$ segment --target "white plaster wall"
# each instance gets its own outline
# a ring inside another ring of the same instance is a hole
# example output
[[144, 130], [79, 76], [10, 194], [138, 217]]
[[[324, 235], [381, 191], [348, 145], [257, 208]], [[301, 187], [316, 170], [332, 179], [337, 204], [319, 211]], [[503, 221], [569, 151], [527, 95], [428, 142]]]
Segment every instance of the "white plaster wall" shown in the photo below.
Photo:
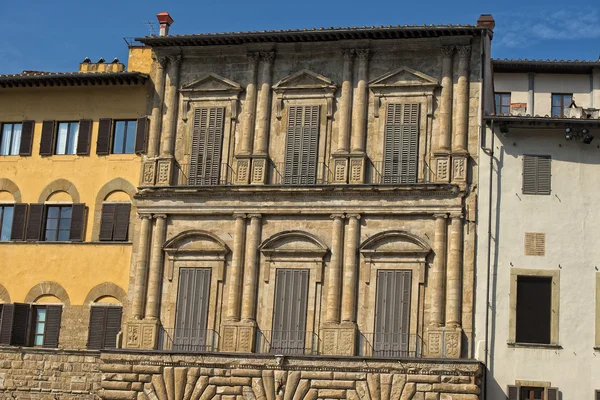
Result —
[[494, 73], [494, 92], [511, 92], [511, 103], [527, 103], [528, 97], [529, 79], [527, 73]]
[[[491, 295], [492, 299], [489, 318], [490, 354], [487, 365], [488, 373], [487, 400], [506, 399], [506, 387], [518, 380], [548, 381], [562, 392], [562, 399], [593, 399], [594, 389], [600, 389], [600, 351], [594, 351], [595, 319], [596, 267], [600, 268], [600, 248], [596, 245], [600, 232], [600, 214], [597, 210], [600, 175], [600, 130], [591, 131], [597, 137], [592, 145], [585, 145], [578, 141], [566, 142], [562, 130], [511, 130], [506, 137], [500, 134], [495, 136], [492, 192]], [[510, 280], [510, 268], [560, 270], [559, 348], [514, 348], [507, 345], [508, 335]], [[481, 151], [479, 188], [478, 231], [475, 352], [478, 359], [485, 361], [486, 295], [488, 243], [489, 156]], [[521, 194], [523, 154], [552, 155], [552, 195], [546, 196]], [[546, 232], [546, 255], [542, 257], [524, 256], [524, 232]], [[490, 129], [487, 129], [484, 147], [491, 147]]]

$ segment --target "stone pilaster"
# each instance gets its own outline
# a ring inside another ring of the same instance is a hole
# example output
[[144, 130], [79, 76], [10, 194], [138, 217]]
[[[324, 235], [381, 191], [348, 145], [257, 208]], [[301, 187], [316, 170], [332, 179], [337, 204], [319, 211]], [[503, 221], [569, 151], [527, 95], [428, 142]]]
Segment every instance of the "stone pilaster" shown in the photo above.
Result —
[[345, 241], [344, 258], [343, 283], [342, 302], [341, 318], [342, 322], [351, 323], [356, 323], [356, 311], [358, 259], [357, 254], [358, 241], [360, 236], [360, 214], [347, 214], [348, 221], [348, 226], [347, 237]]
[[247, 54], [249, 71], [251, 77], [246, 88], [246, 94], [244, 108], [245, 120], [245, 124], [241, 142], [240, 153], [246, 155], [252, 153], [252, 145], [254, 137], [256, 116], [257, 94], [257, 81], [259, 56], [259, 52], [248, 52]]
[[343, 244], [344, 214], [335, 214], [330, 217], [334, 220], [332, 225], [331, 256], [328, 269], [327, 282], [326, 323], [335, 324], [340, 322], [340, 300], [341, 278], [342, 248]]
[[348, 183], [349, 163], [348, 157], [350, 148], [352, 109], [353, 83], [353, 70], [355, 54], [355, 49], [346, 49], [342, 51], [343, 63], [343, 71], [341, 93], [338, 105], [338, 148], [336, 152], [332, 154], [333, 160], [333, 183], [338, 184]]
[[178, 98], [177, 88], [178, 90], [179, 75], [182, 58], [179, 56], [169, 56], [169, 61], [167, 69], [167, 76], [166, 78], [164, 102], [167, 108], [164, 114], [163, 125], [163, 132], [160, 153], [161, 157], [172, 157], [173, 155], [174, 137], [176, 125]]
[[262, 60], [260, 64], [260, 90], [258, 97], [256, 116], [256, 126], [252, 165], [252, 170], [250, 180], [252, 184], [265, 184], [267, 179], [268, 153], [268, 140], [270, 121], [271, 93], [271, 79], [273, 63], [275, 54], [273, 51], [259, 53]]
[[442, 54], [442, 88], [440, 97], [438, 117], [439, 119], [439, 134], [437, 147], [434, 152], [435, 160], [435, 182], [449, 182], [451, 177], [450, 152], [450, 147], [452, 128], [453, 79], [453, 62], [454, 46], [443, 46], [441, 50]]
[[135, 269], [134, 291], [132, 305], [132, 315], [134, 319], [142, 319], [144, 316], [144, 308], [146, 292], [146, 285], [148, 269], [148, 256], [152, 224], [150, 215], [146, 214], [144, 215], [140, 215], [141, 220], [137, 254]]
[[469, 108], [469, 65], [471, 50], [471, 45], [465, 46], [458, 46], [457, 51], [459, 56], [458, 63], [458, 79], [456, 91], [456, 108], [454, 128], [454, 137], [452, 149], [454, 153], [467, 153], [467, 147], [468, 126]]
[[231, 268], [228, 278], [229, 282], [226, 320], [236, 322], [240, 320], [240, 307], [243, 271], [243, 265], [245, 245], [246, 222], [247, 214], [234, 214], [235, 224], [233, 250]]
[[454, 328], [460, 327], [461, 323], [462, 285], [462, 273], [463, 241], [463, 214], [450, 214], [451, 221], [450, 226], [449, 243], [447, 269], [446, 284], [446, 327]]
[[442, 327], [444, 323], [445, 278], [446, 268], [447, 230], [447, 214], [434, 214], [435, 222], [434, 250], [435, 258], [430, 270], [428, 281], [428, 288], [430, 291], [431, 307], [429, 327]]
[[246, 247], [245, 252], [246, 256], [244, 272], [243, 292], [241, 317], [244, 322], [255, 321], [256, 316], [256, 312], [258, 273], [258, 257], [259, 259], [258, 249], [260, 242], [262, 218], [261, 214], [249, 214], [250, 224], [246, 242]]
[[355, 103], [353, 108], [354, 112], [352, 123], [352, 140], [351, 149], [352, 153], [364, 153], [364, 149], [366, 136], [367, 120], [368, 94], [367, 90], [368, 84], [368, 71], [369, 49], [357, 49], [356, 53], [358, 57], [358, 78], [356, 90]]
[[146, 300], [145, 319], [157, 320], [159, 316], [159, 310], [163, 271], [163, 247], [166, 230], [166, 222], [167, 216], [163, 214], [154, 215], [156, 221], [152, 237], [152, 245], [151, 256], [148, 280], [148, 287]]
[[147, 156], [151, 158], [158, 156], [158, 150], [160, 138], [160, 132], [162, 121], [162, 109], [164, 100], [165, 86], [165, 68], [167, 64], [167, 58], [163, 56], [159, 57], [153, 57], [153, 60], [156, 67], [154, 78], [154, 91], [151, 117], [149, 135]]

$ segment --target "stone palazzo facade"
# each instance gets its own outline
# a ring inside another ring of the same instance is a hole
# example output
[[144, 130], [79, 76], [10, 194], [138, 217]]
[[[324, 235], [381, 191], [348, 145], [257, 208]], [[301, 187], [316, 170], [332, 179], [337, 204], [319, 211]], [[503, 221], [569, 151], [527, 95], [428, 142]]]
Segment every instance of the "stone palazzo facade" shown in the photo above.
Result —
[[[478, 397], [481, 371], [477, 363], [469, 364], [469, 378], [445, 377], [444, 367], [459, 370], [472, 355], [474, 261], [477, 160], [481, 105], [489, 74], [489, 52], [493, 22], [484, 16], [473, 26], [363, 28], [278, 32], [146, 37], [138, 39], [153, 50], [153, 103], [148, 144], [136, 201], [139, 219], [139, 241], [133, 255], [129, 293], [131, 310], [123, 328], [123, 348], [133, 350], [155, 349], [178, 353], [227, 353], [226, 367], [199, 365], [197, 356], [169, 366], [160, 357], [153, 361], [166, 367], [143, 379], [145, 398], [182, 398], [182, 392], [199, 393], [187, 398], [299, 399], [303, 398], [426, 399]], [[106, 398], [116, 398], [117, 385], [106, 383]], [[370, 367], [345, 373], [344, 363]], [[117, 374], [129, 375], [129, 368], [114, 367]], [[233, 388], [220, 390], [221, 380]], [[416, 377], [406, 377], [412, 367]]]

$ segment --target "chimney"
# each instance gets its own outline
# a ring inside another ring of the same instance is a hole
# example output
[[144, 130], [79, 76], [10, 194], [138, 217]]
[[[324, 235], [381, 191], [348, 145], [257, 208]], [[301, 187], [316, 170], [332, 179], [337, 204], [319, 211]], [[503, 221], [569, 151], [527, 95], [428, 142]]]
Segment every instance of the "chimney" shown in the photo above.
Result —
[[495, 21], [492, 15], [493, 14], [481, 14], [478, 20], [477, 21], [477, 26], [484, 27], [482, 28], [486, 28], [492, 32], [495, 26]]
[[160, 31], [159, 36], [167, 36], [168, 34], [169, 28], [170, 26], [174, 21], [168, 12], [161, 12], [157, 14], [157, 18], [160, 24]]

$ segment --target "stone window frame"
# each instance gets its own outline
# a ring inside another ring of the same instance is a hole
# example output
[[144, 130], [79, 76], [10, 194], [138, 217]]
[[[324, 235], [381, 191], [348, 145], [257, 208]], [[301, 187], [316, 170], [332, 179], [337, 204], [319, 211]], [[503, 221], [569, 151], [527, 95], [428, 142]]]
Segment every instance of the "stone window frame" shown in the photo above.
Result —
[[[560, 294], [560, 270], [538, 269], [531, 269], [511, 268], [510, 273], [509, 313], [509, 327], [507, 345], [515, 347], [562, 348], [559, 343], [559, 316]], [[517, 280], [519, 276], [543, 277], [552, 279], [551, 298], [551, 327], [550, 344], [522, 343], [516, 342], [516, 319], [517, 297]]]
[[548, 389], [554, 389], [558, 392], [558, 388], [552, 387], [551, 382], [547, 381], [523, 380], [515, 380], [515, 384], [510, 386], [516, 387], [518, 392], [518, 399], [522, 398], [521, 397], [521, 388], [538, 388], [544, 390], [543, 398], [548, 399]]
[[[428, 177], [425, 172], [427, 164], [431, 165], [427, 151], [427, 144], [431, 142], [433, 134], [433, 100], [435, 90], [441, 86], [438, 80], [424, 73], [405, 67], [400, 68], [390, 71], [370, 81], [369, 87], [373, 94], [373, 116], [375, 124], [375, 134], [368, 135], [367, 142], [367, 154], [378, 155], [383, 160], [385, 142], [386, 108], [388, 104], [420, 104], [417, 174], [417, 182], [422, 182]], [[401, 77], [403, 73], [409, 75], [414, 79], [393, 81], [395, 77]], [[369, 138], [375, 141], [369, 143]]]
[[[184, 126], [178, 130], [177, 135], [183, 145], [176, 146], [175, 152], [176, 160], [189, 166], [191, 154], [194, 109], [208, 107], [223, 107], [225, 110], [223, 132], [223, 139], [220, 164], [222, 168], [223, 164], [233, 166], [235, 148], [235, 134], [238, 122], [239, 106], [239, 96], [244, 90], [240, 84], [214, 73], [208, 73], [183, 86], [179, 91], [181, 95], [180, 118]], [[233, 176], [227, 176], [227, 182], [233, 183], [235, 180]], [[229, 174], [234, 168], [230, 168], [225, 173]], [[221, 173], [225, 172], [221, 169]]]

